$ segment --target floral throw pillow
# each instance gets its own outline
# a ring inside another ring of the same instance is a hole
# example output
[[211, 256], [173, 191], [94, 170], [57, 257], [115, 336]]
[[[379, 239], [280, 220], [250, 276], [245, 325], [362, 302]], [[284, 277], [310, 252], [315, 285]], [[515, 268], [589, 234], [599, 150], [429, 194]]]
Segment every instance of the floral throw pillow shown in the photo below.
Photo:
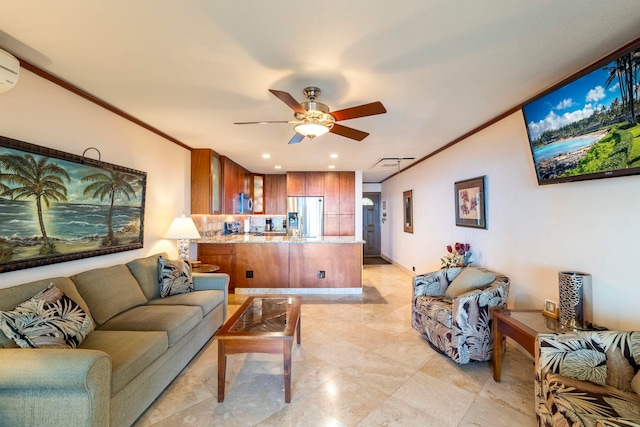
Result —
[[190, 264], [186, 261], [182, 260], [169, 260], [159, 256], [159, 275], [160, 295], [162, 299], [168, 296], [194, 291]]
[[90, 316], [77, 304], [52, 283], [48, 287], [30, 299], [20, 304], [13, 311], [0, 312], [0, 330], [22, 348], [76, 348], [84, 339], [93, 328], [93, 322]]

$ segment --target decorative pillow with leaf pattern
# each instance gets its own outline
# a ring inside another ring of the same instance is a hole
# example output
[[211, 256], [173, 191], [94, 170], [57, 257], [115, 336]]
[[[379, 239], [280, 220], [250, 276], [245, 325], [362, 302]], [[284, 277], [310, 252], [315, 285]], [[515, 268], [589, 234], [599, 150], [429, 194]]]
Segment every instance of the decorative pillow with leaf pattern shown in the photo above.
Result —
[[52, 283], [48, 287], [30, 299], [22, 303], [11, 311], [0, 312], [0, 330], [22, 348], [76, 348], [84, 339], [93, 328], [93, 322], [90, 316], [77, 304]]
[[160, 295], [162, 299], [168, 296], [194, 291], [194, 289], [190, 265], [188, 261], [182, 260], [170, 260], [161, 256], [158, 258], [159, 266], [159, 275]]

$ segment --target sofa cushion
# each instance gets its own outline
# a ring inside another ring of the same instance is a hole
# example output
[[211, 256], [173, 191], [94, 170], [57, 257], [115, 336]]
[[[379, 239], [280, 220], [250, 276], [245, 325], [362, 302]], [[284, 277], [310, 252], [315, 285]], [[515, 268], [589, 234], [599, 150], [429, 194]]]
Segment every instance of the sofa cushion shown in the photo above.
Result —
[[146, 303], [147, 301], [138, 283], [126, 265], [122, 264], [110, 267], [93, 269], [70, 277], [75, 284], [79, 293], [87, 303], [94, 319], [98, 324], [102, 324], [111, 318], [128, 309]]
[[161, 255], [166, 257], [166, 254], [162, 253], [134, 260], [126, 264], [129, 269], [139, 284], [141, 289], [148, 301], [159, 297], [160, 293], [158, 282], [158, 259]]
[[48, 287], [26, 301], [20, 304], [12, 311], [0, 311], [0, 328], [5, 334], [16, 342], [21, 348], [76, 348], [93, 328], [93, 323], [89, 315], [77, 304], [52, 283]]
[[160, 297], [163, 298], [171, 295], [175, 295], [190, 292], [194, 290], [190, 264], [184, 260], [170, 260], [163, 257], [159, 257], [159, 271]]
[[171, 347], [197, 325], [203, 317], [200, 307], [180, 305], [146, 305], [132, 308], [116, 316], [97, 328], [101, 330], [120, 330], [143, 331], [165, 331], [168, 337], [169, 347]]
[[[5, 311], [12, 310], [19, 304], [25, 301], [48, 287], [49, 284], [53, 283], [69, 297], [81, 307], [86, 313], [90, 314], [87, 304], [82, 298], [78, 292], [73, 282], [67, 277], [54, 277], [56, 278], [45, 279], [27, 283], [17, 286], [0, 289], [0, 310]], [[17, 344], [0, 331], [0, 348], [7, 347], [12, 348], [16, 348]]]
[[167, 350], [168, 346], [167, 334], [161, 331], [150, 331], [146, 332], [136, 331], [110, 331], [96, 330], [91, 333], [78, 348], [104, 351], [110, 356], [112, 365], [111, 384], [111, 396], [115, 395], [134, 378], [142, 372]]
[[212, 311], [217, 306], [224, 303], [224, 292], [216, 290], [201, 290], [203, 291], [192, 292], [175, 295], [164, 298], [157, 298], [147, 303], [150, 305], [176, 305], [199, 306], [202, 310], [203, 317]]
[[495, 273], [486, 270], [473, 267], [467, 267], [462, 270], [446, 289], [445, 295], [450, 298], [456, 298], [463, 294], [472, 290], [483, 288], [490, 284], [494, 281], [496, 276]]

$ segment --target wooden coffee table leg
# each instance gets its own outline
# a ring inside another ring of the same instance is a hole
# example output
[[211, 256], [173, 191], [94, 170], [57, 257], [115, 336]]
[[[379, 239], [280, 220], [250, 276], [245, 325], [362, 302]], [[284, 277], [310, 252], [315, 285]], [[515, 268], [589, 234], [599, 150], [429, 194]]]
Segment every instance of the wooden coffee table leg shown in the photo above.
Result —
[[283, 351], [284, 373], [285, 401], [286, 403], [290, 403], [291, 399], [291, 352], [292, 342], [288, 340], [283, 340]]
[[218, 402], [223, 402], [224, 400], [225, 387], [226, 375], [226, 363], [225, 344], [225, 340], [218, 340]]
[[299, 318], [298, 320], [297, 329], [297, 333], [296, 331], [297, 337], [297, 346], [299, 347], [301, 343], [301, 318]]
[[501, 365], [503, 354], [503, 335], [501, 331], [500, 333], [498, 322], [499, 324], [499, 320], [495, 316], [493, 319], [493, 332], [494, 336], [493, 343], [493, 377], [494, 381], [499, 382], [501, 381]]

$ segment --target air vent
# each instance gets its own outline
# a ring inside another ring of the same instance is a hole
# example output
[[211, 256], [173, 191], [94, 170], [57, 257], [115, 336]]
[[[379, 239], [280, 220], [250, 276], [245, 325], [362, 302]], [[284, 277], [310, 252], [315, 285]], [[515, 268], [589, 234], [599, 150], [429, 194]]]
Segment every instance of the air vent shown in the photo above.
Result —
[[393, 168], [399, 168], [403, 161], [415, 160], [415, 157], [385, 157], [379, 159], [375, 162], [368, 168], [369, 170], [381, 168], [386, 168], [384, 169]]

